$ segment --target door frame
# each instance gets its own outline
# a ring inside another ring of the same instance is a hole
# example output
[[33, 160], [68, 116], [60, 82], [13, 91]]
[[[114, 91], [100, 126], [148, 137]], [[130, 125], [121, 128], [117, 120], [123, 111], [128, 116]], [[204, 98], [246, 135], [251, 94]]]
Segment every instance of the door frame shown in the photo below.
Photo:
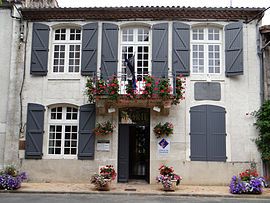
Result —
[[[128, 108], [131, 109], [145, 109], [149, 115], [148, 117], [148, 121], [143, 123], [128, 123], [126, 124], [120, 123], [120, 119], [121, 109], [119, 109], [119, 114], [118, 135], [118, 153], [117, 157], [118, 175], [118, 182], [126, 182], [130, 179], [129, 168], [130, 165], [129, 160], [130, 162], [129, 153], [129, 144], [130, 136], [129, 129], [130, 131], [130, 126], [141, 126], [143, 125], [149, 127], [149, 131], [147, 137], [147, 145], [148, 143], [147, 151], [146, 170], [145, 180], [149, 183], [150, 183], [150, 129], [151, 125], [150, 124], [150, 119], [151, 115], [150, 112], [151, 112], [149, 108], [139, 108], [135, 107], [133, 108]], [[124, 135], [121, 134], [124, 128], [125, 128], [126, 132], [127, 130], [128, 136]], [[122, 146], [125, 151], [126, 151], [124, 155], [120, 154]], [[123, 174], [127, 176], [126, 178], [123, 178], [120, 173], [122, 173], [123, 172], [128, 174]], [[126, 164], [127, 168], [122, 168], [124, 163], [123, 160], [127, 162]], [[124, 140], [121, 140], [123, 136]], [[127, 143], [126, 144], [126, 145], [123, 144]]]

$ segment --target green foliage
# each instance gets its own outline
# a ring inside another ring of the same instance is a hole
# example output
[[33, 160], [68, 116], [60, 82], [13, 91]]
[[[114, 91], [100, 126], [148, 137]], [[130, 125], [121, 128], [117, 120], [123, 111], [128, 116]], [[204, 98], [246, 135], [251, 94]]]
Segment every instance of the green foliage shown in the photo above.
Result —
[[154, 92], [155, 85], [155, 81], [154, 78], [148, 75], [149, 76], [145, 76], [144, 79], [145, 83], [145, 87], [142, 93], [142, 97], [146, 99], [148, 98], [152, 98], [152, 96]]
[[113, 79], [110, 79], [108, 84], [107, 87], [108, 85], [108, 89], [109, 99], [112, 100], [117, 100], [119, 96], [119, 85], [117, 77], [115, 75], [111, 78]]
[[171, 94], [171, 88], [170, 84], [169, 79], [162, 79], [159, 81], [158, 88], [158, 94], [163, 100], [167, 100], [170, 99], [171, 95], [170, 92]]
[[259, 150], [261, 153], [261, 157], [263, 161], [270, 161], [270, 101], [268, 100], [264, 102], [264, 103], [258, 111], [254, 114], [257, 119], [255, 125], [259, 130], [259, 136], [255, 141]]
[[94, 83], [92, 78], [88, 78], [87, 81], [86, 85], [86, 89], [85, 92], [88, 97], [89, 102], [92, 103], [95, 101], [94, 94], [95, 94], [95, 90]]

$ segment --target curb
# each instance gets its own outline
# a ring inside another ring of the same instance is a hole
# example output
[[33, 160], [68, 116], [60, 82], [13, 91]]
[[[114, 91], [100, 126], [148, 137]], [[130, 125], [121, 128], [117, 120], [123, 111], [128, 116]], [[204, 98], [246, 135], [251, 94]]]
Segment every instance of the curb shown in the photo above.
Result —
[[199, 197], [220, 198], [241, 199], [269, 199], [270, 201], [270, 196], [256, 195], [251, 195], [253, 194], [247, 195], [248, 194], [243, 195], [239, 194], [239, 195], [228, 194], [228, 195], [208, 194], [193, 194], [183, 193], [183, 194], [167, 192], [161, 193], [148, 193], [128, 192], [121, 192], [95, 191], [84, 192], [68, 191], [30, 191], [10, 190], [2, 190], [1, 192], [0, 190], [0, 194], [51, 194], [68, 194], [85, 195], [89, 194], [90, 195], [116, 195], [137, 196], [163, 196], [184, 197]]

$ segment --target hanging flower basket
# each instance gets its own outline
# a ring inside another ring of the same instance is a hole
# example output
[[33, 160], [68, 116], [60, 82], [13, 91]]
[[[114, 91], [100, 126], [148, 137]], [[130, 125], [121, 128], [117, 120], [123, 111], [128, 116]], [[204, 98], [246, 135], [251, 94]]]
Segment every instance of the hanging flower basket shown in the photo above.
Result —
[[155, 126], [153, 130], [157, 138], [163, 137], [164, 136], [168, 136], [172, 134], [173, 134], [173, 124], [169, 122], [167, 122], [163, 124], [159, 123]]
[[94, 128], [93, 132], [94, 132], [96, 136], [105, 136], [112, 135], [113, 131], [113, 129], [116, 127], [111, 123], [113, 122], [108, 121], [101, 123], [97, 123], [96, 128]]

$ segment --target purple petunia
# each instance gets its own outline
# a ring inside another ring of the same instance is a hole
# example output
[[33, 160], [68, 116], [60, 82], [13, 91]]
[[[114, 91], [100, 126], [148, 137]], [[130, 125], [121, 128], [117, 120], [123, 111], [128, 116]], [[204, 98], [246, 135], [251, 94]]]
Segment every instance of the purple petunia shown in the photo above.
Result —
[[233, 176], [231, 181], [230, 184], [230, 192], [233, 194], [249, 193], [256, 194], [261, 194], [262, 192], [262, 187], [263, 187], [265, 182], [264, 178], [260, 177], [251, 177], [250, 181], [242, 181], [241, 178], [237, 178], [236, 176]]
[[6, 173], [2, 173], [0, 176], [0, 189], [11, 190], [17, 189], [21, 187], [21, 183], [25, 180], [27, 179], [26, 173], [24, 172], [16, 176], [15, 177]]

